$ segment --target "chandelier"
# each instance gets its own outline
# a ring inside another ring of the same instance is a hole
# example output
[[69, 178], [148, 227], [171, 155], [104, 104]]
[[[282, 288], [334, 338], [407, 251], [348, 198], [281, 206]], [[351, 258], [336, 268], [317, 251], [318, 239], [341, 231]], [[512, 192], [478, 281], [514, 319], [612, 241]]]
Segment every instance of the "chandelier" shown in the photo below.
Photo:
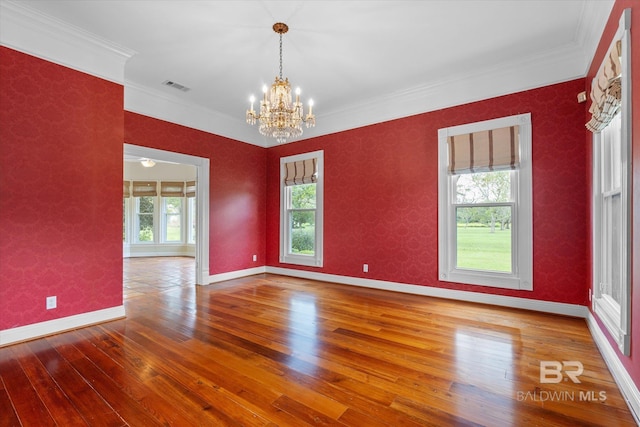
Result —
[[297, 88], [295, 102], [292, 102], [291, 86], [287, 78], [283, 79], [282, 66], [282, 35], [288, 31], [288, 26], [283, 23], [277, 23], [272, 26], [274, 31], [279, 34], [280, 60], [279, 76], [275, 80], [270, 89], [265, 85], [263, 89], [263, 98], [260, 104], [259, 114], [254, 111], [255, 96], [251, 95], [250, 100], [251, 106], [246, 115], [246, 122], [253, 125], [258, 121], [260, 134], [277, 139], [277, 143], [284, 143], [287, 139], [298, 137], [303, 133], [301, 124], [305, 123], [307, 128], [315, 126], [315, 117], [312, 112], [313, 101], [309, 99], [309, 108], [308, 115], [304, 115], [303, 106], [300, 100], [300, 88]]

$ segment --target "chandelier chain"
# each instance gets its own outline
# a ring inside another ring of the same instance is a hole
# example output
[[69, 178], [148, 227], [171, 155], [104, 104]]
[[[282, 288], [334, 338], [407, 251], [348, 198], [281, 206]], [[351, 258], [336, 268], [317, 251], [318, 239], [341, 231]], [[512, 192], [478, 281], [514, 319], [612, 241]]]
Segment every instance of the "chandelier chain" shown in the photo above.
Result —
[[283, 77], [282, 56], [282, 33], [280, 33], [279, 36], [279, 42], [280, 56], [279, 71], [279, 75], [281, 81]]

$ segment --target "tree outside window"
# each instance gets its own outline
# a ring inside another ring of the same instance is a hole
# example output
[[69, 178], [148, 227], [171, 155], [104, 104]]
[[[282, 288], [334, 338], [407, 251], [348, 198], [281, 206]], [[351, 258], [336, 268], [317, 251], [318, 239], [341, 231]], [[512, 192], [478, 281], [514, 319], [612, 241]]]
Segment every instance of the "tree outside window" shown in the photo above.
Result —
[[138, 221], [137, 240], [140, 242], [154, 242], [154, 209], [155, 197], [148, 196], [137, 197], [137, 211]]
[[516, 172], [506, 171], [489, 172], [458, 175], [453, 177], [456, 190], [456, 250], [456, 267], [461, 268], [505, 272], [512, 272], [512, 243], [511, 224], [512, 220], [511, 177]]
[[315, 251], [315, 234], [316, 200], [316, 183], [312, 184], [296, 185], [287, 188], [290, 193], [290, 205], [289, 209], [291, 232], [291, 253], [309, 255], [314, 255]]

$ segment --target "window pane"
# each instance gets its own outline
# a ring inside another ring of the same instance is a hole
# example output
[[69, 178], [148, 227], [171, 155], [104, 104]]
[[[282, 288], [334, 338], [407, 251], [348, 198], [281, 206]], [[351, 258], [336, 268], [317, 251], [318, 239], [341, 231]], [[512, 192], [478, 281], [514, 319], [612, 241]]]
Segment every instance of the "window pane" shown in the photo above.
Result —
[[459, 175], [454, 177], [456, 185], [456, 203], [472, 203], [495, 202], [508, 202], [511, 198], [511, 171], [498, 171], [496, 172], [491, 172], [468, 174]]
[[154, 241], [153, 232], [153, 225], [154, 223], [152, 214], [139, 214], [139, 221], [138, 240], [142, 242]]
[[174, 214], [179, 214], [181, 213], [182, 205], [182, 198], [178, 197], [166, 197], [162, 199], [164, 199], [165, 207], [165, 213]]
[[621, 187], [621, 142], [621, 115], [619, 112], [601, 133], [602, 145], [602, 160], [603, 166], [602, 180], [603, 192], [612, 191]]
[[155, 197], [149, 196], [137, 197], [138, 226], [137, 235], [137, 240], [140, 242], [150, 242], [154, 241], [154, 205]]
[[309, 211], [290, 211], [289, 215], [290, 221], [291, 238], [290, 247], [290, 253], [296, 254], [311, 255], [315, 255], [315, 210]]
[[166, 215], [166, 241], [181, 241], [180, 215]]
[[144, 213], [153, 214], [154, 210], [154, 200], [155, 198], [151, 196], [144, 196], [138, 198], [138, 212], [140, 213]]
[[611, 296], [619, 305], [621, 301], [621, 247], [622, 239], [620, 223], [621, 213], [620, 209], [621, 205], [621, 195], [617, 194], [604, 199], [604, 216], [603, 221], [605, 225], [605, 241], [609, 249], [605, 255], [604, 277], [602, 293]]
[[290, 201], [291, 205], [290, 208], [297, 209], [314, 209], [316, 206], [316, 185], [314, 182], [313, 184], [295, 185], [287, 188], [290, 189], [291, 195]]
[[457, 222], [456, 233], [456, 268], [489, 271], [494, 271], [512, 273], [512, 250], [511, 227], [512, 214], [511, 207], [456, 207], [456, 218]]
[[181, 230], [181, 221], [182, 201], [182, 197], [165, 197], [163, 199], [165, 219], [165, 241], [170, 242], [182, 241]]

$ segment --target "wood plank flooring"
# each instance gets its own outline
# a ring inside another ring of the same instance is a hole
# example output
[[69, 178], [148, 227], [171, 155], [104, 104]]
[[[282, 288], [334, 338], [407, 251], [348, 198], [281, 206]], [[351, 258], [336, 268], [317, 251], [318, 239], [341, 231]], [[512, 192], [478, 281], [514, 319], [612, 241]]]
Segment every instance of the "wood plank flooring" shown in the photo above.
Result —
[[[185, 258], [162, 259], [125, 260], [125, 301], [127, 318], [2, 348], [0, 352], [0, 426], [161, 426], [316, 426], [631, 426], [636, 424], [581, 319], [361, 288], [267, 274], [202, 287], [193, 285], [193, 261]], [[585, 366], [577, 384], [567, 378], [556, 384], [540, 382], [540, 361], [579, 361]]]

